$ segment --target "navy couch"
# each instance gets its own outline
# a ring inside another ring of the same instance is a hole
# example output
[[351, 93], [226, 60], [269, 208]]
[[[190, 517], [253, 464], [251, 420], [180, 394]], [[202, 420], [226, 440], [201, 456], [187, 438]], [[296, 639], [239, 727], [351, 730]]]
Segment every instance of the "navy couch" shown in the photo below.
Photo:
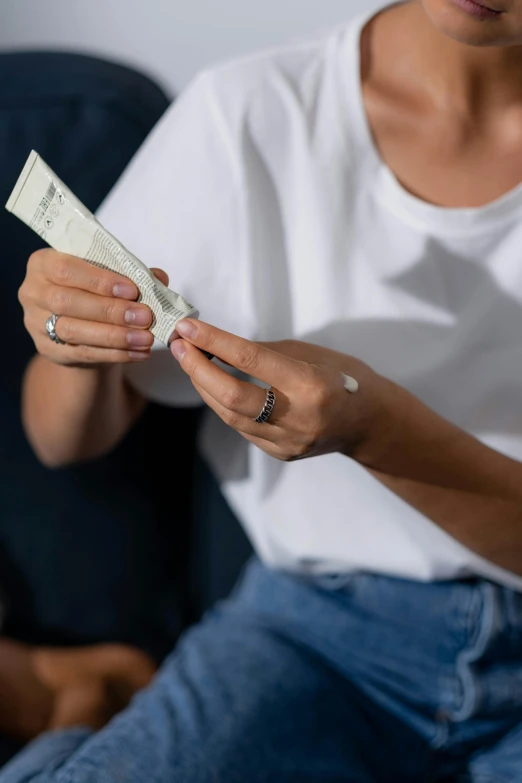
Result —
[[[43, 243], [7, 211], [0, 209], [2, 320], [4, 331], [0, 396], [0, 584], [8, 599], [7, 635], [36, 644], [83, 644], [109, 640], [135, 644], [161, 659], [174, 644], [181, 630], [228, 592], [251, 549], [205, 467], [196, 456], [180, 464], [154, 467], [149, 457], [156, 445], [156, 433], [194, 443], [200, 413], [196, 410], [171, 410], [153, 404], [116, 452], [95, 463], [54, 471], [42, 467], [33, 455], [22, 430], [20, 418], [20, 388], [24, 370], [35, 349], [24, 328], [17, 293], [29, 254]], [[0, 202], [4, 205], [31, 148], [36, 149], [90, 209], [95, 210], [168, 105], [170, 99], [149, 78], [130, 69], [86, 56], [48, 53], [0, 54]], [[172, 512], [173, 474], [182, 488], [193, 487], [194, 492], [176, 492], [176, 505], [184, 503], [176, 517]]]

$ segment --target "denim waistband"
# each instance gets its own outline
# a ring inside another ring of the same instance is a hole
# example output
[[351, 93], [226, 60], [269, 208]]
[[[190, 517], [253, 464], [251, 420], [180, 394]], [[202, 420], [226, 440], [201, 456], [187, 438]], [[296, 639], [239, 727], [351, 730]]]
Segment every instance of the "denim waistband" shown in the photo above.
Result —
[[236, 593], [235, 609], [243, 607], [254, 613], [258, 622], [266, 621], [272, 627], [278, 627], [298, 643], [307, 645], [324, 658], [336, 669], [382, 703], [387, 697], [404, 705], [406, 710], [428, 709], [430, 723], [436, 714], [451, 722], [462, 722], [472, 718], [509, 720], [522, 711], [522, 594], [481, 579], [424, 583], [365, 573], [328, 577], [312, 578], [271, 571], [254, 560], [248, 567]]

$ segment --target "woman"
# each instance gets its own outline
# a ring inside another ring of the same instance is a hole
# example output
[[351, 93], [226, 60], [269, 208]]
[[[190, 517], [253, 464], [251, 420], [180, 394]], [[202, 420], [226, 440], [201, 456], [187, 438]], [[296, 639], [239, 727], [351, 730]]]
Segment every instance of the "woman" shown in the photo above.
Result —
[[[229, 498], [261, 556], [248, 570], [234, 597], [185, 637], [149, 690], [103, 731], [93, 735], [84, 727], [46, 737], [17, 760], [0, 781], [294, 781], [516, 781], [522, 761], [522, 503], [521, 354], [522, 80], [522, 0], [495, 0], [494, 8], [471, 0], [415, 0], [357, 19], [321, 39], [243, 60], [202, 74], [168, 114], [101, 210], [100, 220], [145, 262], [166, 268], [176, 288], [199, 306], [204, 322], [181, 321], [170, 347], [191, 385], [166, 350], [151, 351], [150, 317], [131, 283], [77, 260], [43, 250], [31, 259], [20, 296], [38, 352], [27, 373], [24, 395], [25, 424], [36, 451], [51, 466], [99, 456], [119, 442], [150, 397], [171, 405], [191, 403], [194, 389], [218, 415], [209, 420], [203, 444]], [[272, 389], [235, 377], [205, 357], [207, 351]], [[51, 313], [59, 315], [55, 330], [64, 345], [49, 341], [44, 324]]]

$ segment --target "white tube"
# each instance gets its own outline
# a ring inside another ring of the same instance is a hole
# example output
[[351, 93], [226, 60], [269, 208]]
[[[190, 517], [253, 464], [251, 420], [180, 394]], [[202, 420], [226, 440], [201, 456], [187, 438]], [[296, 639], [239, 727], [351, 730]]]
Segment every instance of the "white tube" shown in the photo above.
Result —
[[151, 330], [154, 336], [167, 345], [178, 320], [187, 317], [197, 318], [199, 313], [188, 301], [162, 284], [145, 265], [104, 229], [94, 216], [71, 192], [46, 164], [36, 152], [32, 151], [5, 208], [14, 214], [37, 233], [55, 250], [82, 258], [99, 267], [111, 270], [127, 277], [135, 283], [140, 293], [139, 301], [150, 307], [154, 316]]

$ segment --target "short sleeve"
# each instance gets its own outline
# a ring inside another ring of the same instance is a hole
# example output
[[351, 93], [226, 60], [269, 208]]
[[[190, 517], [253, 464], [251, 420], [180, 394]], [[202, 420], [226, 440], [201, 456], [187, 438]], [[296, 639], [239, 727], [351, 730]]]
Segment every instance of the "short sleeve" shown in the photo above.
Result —
[[[98, 212], [97, 218], [109, 231], [148, 266], [163, 268], [169, 275], [171, 288], [184, 296], [198, 308], [201, 319], [244, 337], [253, 338], [255, 330], [247, 308], [247, 274], [242, 261], [243, 236], [239, 153], [235, 148], [214, 92], [211, 72], [197, 78], [167, 112], [137, 154]], [[156, 342], [151, 361], [129, 366], [129, 380], [148, 398], [170, 405], [194, 404], [199, 398], [167, 349]]]

